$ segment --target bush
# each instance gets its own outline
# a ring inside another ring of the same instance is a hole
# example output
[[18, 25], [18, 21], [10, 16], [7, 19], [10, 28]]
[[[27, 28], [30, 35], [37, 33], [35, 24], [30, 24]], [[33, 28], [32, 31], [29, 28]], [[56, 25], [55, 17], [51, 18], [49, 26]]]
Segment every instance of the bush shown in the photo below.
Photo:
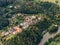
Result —
[[9, 21], [6, 19], [1, 18], [0, 21], [0, 29], [1, 29], [9, 25]]
[[30, 14], [34, 14], [41, 13], [49, 15], [52, 17], [52, 16], [57, 14], [60, 13], [59, 8], [59, 6], [53, 3], [45, 2], [39, 2], [30, 1], [26, 2], [19, 6], [22, 6], [19, 8], [21, 13]]
[[57, 31], [58, 30], [58, 26], [55, 26], [53, 23], [48, 29], [49, 34], [50, 33], [53, 33]]
[[37, 45], [40, 41], [42, 39], [42, 35], [40, 30], [35, 30], [35, 28], [33, 29], [29, 29], [25, 31], [23, 31], [23, 32], [18, 34], [12, 39], [8, 40], [4, 40], [2, 41], [4, 45]]
[[44, 20], [37, 23], [36, 26], [38, 26], [41, 31], [43, 31], [47, 29], [51, 24], [50, 21], [49, 21], [45, 18]]

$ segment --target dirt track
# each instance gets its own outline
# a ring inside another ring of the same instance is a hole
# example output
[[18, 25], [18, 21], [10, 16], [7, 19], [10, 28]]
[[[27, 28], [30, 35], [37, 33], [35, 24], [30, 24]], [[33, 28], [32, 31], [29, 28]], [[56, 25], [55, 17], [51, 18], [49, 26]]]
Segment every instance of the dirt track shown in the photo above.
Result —
[[55, 36], [59, 33], [60, 33], [60, 26], [57, 32], [53, 34], [49, 34], [48, 32], [44, 35], [42, 40], [41, 41], [38, 45], [44, 45], [45, 42], [49, 40], [48, 39]]

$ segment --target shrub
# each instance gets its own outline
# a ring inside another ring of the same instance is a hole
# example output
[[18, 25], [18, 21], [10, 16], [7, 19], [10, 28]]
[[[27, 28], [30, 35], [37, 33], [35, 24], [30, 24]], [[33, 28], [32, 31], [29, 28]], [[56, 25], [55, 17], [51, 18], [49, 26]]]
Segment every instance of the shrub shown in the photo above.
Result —
[[58, 26], [56, 24], [56, 27], [53, 23], [48, 29], [49, 34], [50, 33], [53, 33], [57, 31], [58, 30]]

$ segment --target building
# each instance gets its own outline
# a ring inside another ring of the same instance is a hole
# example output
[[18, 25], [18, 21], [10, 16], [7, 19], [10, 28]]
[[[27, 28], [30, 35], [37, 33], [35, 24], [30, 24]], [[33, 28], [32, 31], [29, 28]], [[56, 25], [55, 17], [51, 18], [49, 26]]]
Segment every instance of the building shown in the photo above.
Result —
[[23, 14], [19, 13], [18, 12], [17, 16], [21, 16]]
[[36, 19], [36, 16], [33, 15], [32, 17], [31, 15], [32, 19]]
[[38, 20], [41, 20], [41, 17], [38, 17]]
[[17, 26], [13, 27], [12, 27], [9, 32], [12, 34], [16, 34], [22, 32], [22, 29]]
[[4, 37], [5, 32], [4, 30], [1, 34], [2, 37]]
[[31, 16], [27, 16], [26, 18], [25, 16], [25, 21], [28, 22], [30, 22], [32, 20]]
[[1, 34], [2, 37], [4, 37], [10, 34], [8, 33], [10, 32], [7, 32], [3, 31]]

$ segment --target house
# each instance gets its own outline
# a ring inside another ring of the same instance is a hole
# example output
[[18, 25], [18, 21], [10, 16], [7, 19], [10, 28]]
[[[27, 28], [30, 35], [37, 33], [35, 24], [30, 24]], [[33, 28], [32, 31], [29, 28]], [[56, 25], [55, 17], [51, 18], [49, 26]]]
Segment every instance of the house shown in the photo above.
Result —
[[41, 17], [38, 17], [38, 20], [41, 20]]
[[23, 26], [24, 24], [25, 23], [20, 23], [20, 26]]
[[10, 34], [11, 33], [7, 32], [4, 34], [6, 36]]
[[12, 8], [14, 6], [10, 5], [9, 7]]
[[17, 6], [14, 6], [15, 9], [17, 9]]
[[31, 16], [32, 19], [36, 19], [36, 16], [32, 15], [34, 16]]
[[18, 33], [22, 32], [22, 29], [17, 26], [13, 27], [12, 27], [9, 32], [12, 34], [14, 34], [14, 35]]
[[8, 33], [10, 32], [7, 32], [3, 31], [1, 34], [2, 37], [4, 37], [10, 34]]
[[5, 32], [4, 30], [1, 34], [2, 37], [4, 37]]
[[23, 24], [22, 28], [25, 29], [27, 29], [29, 27], [29, 23], [24, 21]]
[[27, 24], [25, 25], [21, 28], [26, 29], [30, 26]]
[[28, 22], [30, 22], [32, 20], [31, 16], [27, 16], [26, 18], [25, 16], [25, 21]]
[[23, 14], [19, 13], [18, 12], [17, 16], [21, 16]]

